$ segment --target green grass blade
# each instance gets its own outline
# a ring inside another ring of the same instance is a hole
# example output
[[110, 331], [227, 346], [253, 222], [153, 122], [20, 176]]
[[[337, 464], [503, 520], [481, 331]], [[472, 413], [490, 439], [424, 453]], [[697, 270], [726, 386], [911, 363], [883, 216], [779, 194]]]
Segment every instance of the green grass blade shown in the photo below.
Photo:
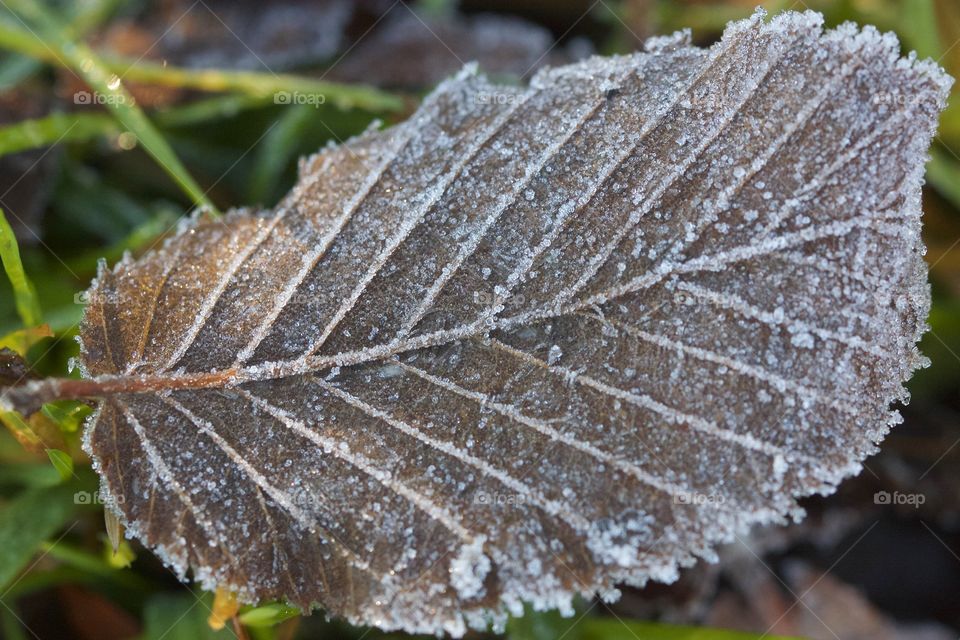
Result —
[[251, 608], [245, 611], [238, 616], [241, 623], [248, 626], [255, 627], [268, 627], [276, 625], [284, 621], [301, 615], [301, 611], [298, 609], [289, 605], [281, 603], [269, 603], [264, 605]]
[[580, 640], [581, 636], [582, 623], [586, 619], [583, 602], [578, 601], [573, 617], [565, 617], [558, 611], [554, 610], [546, 611], [536, 611], [529, 605], [525, 607], [523, 615], [509, 618], [505, 636], [507, 640], [545, 640], [563, 637], [566, 640]]
[[50, 487], [58, 485], [62, 482], [60, 474], [50, 465], [46, 464], [11, 462], [4, 462], [0, 467], [0, 486], [20, 486], [30, 488]]
[[236, 638], [231, 629], [225, 628], [215, 632], [207, 625], [206, 616], [212, 603], [208, 595], [202, 596], [204, 605], [198, 606], [195, 595], [181, 593], [159, 593], [148, 600], [144, 613], [144, 632], [141, 640], [211, 640]]
[[0, 91], [6, 91], [12, 88], [31, 75], [38, 69], [39, 65], [35, 60], [30, 58], [16, 55], [12, 55], [0, 62]]
[[296, 153], [303, 129], [310, 119], [316, 116], [316, 109], [306, 105], [297, 105], [285, 111], [276, 124], [263, 139], [257, 152], [254, 168], [251, 174], [248, 201], [263, 204], [270, 204], [285, 168]]
[[69, 32], [72, 37], [81, 37], [91, 31], [111, 17], [117, 9], [123, 6], [127, 0], [88, 0], [84, 2], [70, 3], [76, 10], [69, 28]]
[[68, 433], [76, 432], [85, 419], [92, 413], [91, 407], [78, 401], [71, 401], [67, 400], [44, 404], [42, 408], [43, 413], [60, 427], [61, 430]]
[[314, 98], [342, 109], [358, 108], [373, 111], [395, 111], [403, 108], [403, 102], [399, 97], [371, 87], [328, 82], [289, 74], [272, 74], [253, 71], [238, 71], [214, 69], [189, 69], [142, 61], [134, 63], [120, 58], [105, 57], [105, 64], [113, 71], [131, 80], [151, 84], [187, 88], [210, 92], [229, 91], [241, 92], [256, 97], [266, 98], [273, 97], [276, 104], [296, 104], [299, 99], [306, 102]]
[[78, 507], [75, 497], [76, 492], [95, 486], [93, 474], [85, 474], [86, 479], [82, 482], [70, 482], [51, 487], [31, 489], [24, 491], [0, 510], [0, 589], [5, 589], [28, 563], [43, 542], [65, 526], [74, 515]]
[[927, 166], [927, 180], [938, 192], [954, 206], [960, 208], [960, 162], [940, 149], [934, 147], [931, 151], [931, 159]]
[[40, 118], [27, 120], [0, 127], [0, 157], [29, 149], [48, 146], [62, 142], [82, 142], [98, 137], [116, 135], [121, 131], [114, 119], [106, 115], [97, 113], [65, 114], [59, 113]]
[[898, 7], [900, 18], [898, 25], [898, 34], [903, 39], [906, 46], [916, 51], [920, 57], [936, 59], [942, 56], [944, 52], [940, 39], [937, 23], [937, 18], [933, 0], [901, 0]]
[[64, 482], [68, 481], [74, 475], [74, 464], [72, 458], [64, 451], [57, 449], [47, 449], [46, 452], [52, 465]]
[[15, 612], [14, 609], [0, 608], [0, 630], [2, 630], [0, 636], [12, 640], [29, 640], [20, 622], [19, 617]]
[[14, 411], [0, 410], [0, 422], [14, 437], [21, 446], [30, 451], [37, 451], [43, 448], [43, 442], [27, 422], [22, 415]]
[[[236, 92], [263, 99], [271, 98], [280, 105], [289, 97], [289, 103], [294, 103], [295, 99], [323, 96], [323, 102], [345, 110], [356, 108], [371, 111], [397, 111], [403, 109], [404, 101], [399, 97], [372, 87], [323, 81], [292, 74], [276, 74], [254, 71], [240, 71], [216, 69], [190, 69], [164, 65], [147, 61], [104, 55], [98, 59], [107, 75], [114, 74], [132, 82], [192, 89], [208, 92]], [[28, 31], [9, 24], [0, 23], [0, 47], [39, 60], [63, 66], [75, 67], [60, 42], [42, 40]], [[12, 4], [21, 5], [25, 0], [7, 0]]]
[[30, 327], [36, 326], [42, 323], [42, 314], [35, 289], [25, 272], [20, 257], [19, 248], [12, 229], [9, 225], [2, 210], [0, 210], [0, 256], [5, 271], [13, 289], [16, 307], [19, 315], [25, 326]]
[[53, 338], [55, 335], [47, 323], [16, 330], [0, 336], [0, 349], [7, 348], [24, 357], [34, 345], [48, 338]]
[[52, 13], [40, 2], [33, 0], [7, 0], [9, 5], [24, 18], [34, 23], [40, 35], [50, 45], [58, 49], [58, 56], [96, 92], [100, 94], [101, 100], [119, 122], [136, 136], [142, 146], [161, 166], [191, 199], [194, 204], [214, 212], [215, 208], [204, 192], [189, 174], [167, 142], [136, 104], [132, 96], [121, 83], [119, 78], [103, 65], [96, 54], [85, 44], [72, 42], [66, 29]]
[[646, 640], [761, 640], [790, 640], [785, 637], [766, 634], [750, 633], [714, 628], [680, 626], [657, 623], [623, 620], [615, 618], [598, 617], [585, 619], [581, 626], [580, 640], [635, 640], [639, 638]]
[[[105, 21], [126, 0], [89, 0], [79, 3], [71, 3], [69, 9], [76, 9], [70, 25], [70, 32], [75, 37], [81, 37]], [[19, 56], [12, 56], [0, 63], [0, 91], [10, 89], [39, 70], [42, 66], [35, 58]]]
[[61, 542], [55, 545], [48, 543], [41, 544], [40, 549], [51, 557], [70, 567], [118, 584], [125, 588], [147, 593], [152, 586], [138, 574], [121, 570], [112, 566], [101, 556], [90, 553], [84, 549]]
[[230, 93], [193, 101], [187, 104], [163, 108], [152, 113], [154, 122], [159, 126], [166, 129], [194, 125], [213, 120], [217, 120], [235, 117], [245, 111], [266, 106], [273, 101], [263, 97]]

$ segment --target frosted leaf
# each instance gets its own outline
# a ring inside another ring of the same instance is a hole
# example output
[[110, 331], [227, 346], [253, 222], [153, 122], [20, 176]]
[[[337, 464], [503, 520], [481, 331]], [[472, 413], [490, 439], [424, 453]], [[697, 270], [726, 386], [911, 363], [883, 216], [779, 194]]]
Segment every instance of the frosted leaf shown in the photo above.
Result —
[[[6, 404], [19, 407], [46, 396], [86, 393], [103, 397], [86, 431], [86, 445], [103, 479], [103, 493], [134, 534], [182, 575], [238, 591], [244, 601], [281, 599], [387, 629], [462, 634], [469, 625], [497, 624], [525, 603], [568, 610], [573, 593], [616, 595], [613, 584], [669, 579], [740, 530], [797, 514], [796, 498], [830, 491], [871, 453], [897, 417], [890, 404], [907, 399], [902, 384], [923, 361], [914, 345], [925, 328], [929, 297], [920, 231], [920, 193], [924, 160], [950, 81], [933, 63], [900, 58], [894, 38], [847, 25], [824, 34], [817, 13], [734, 22], [714, 48], [696, 49], [686, 33], [653, 41], [645, 53], [587, 61], [538, 73], [526, 89], [493, 86], [471, 67], [439, 86], [407, 122], [322, 151], [304, 162], [297, 186], [273, 212], [236, 211], [220, 221], [195, 218], [160, 250], [102, 271], [91, 289], [82, 332], [82, 381], [36, 382], [8, 392]], [[512, 99], [484, 100], [493, 91]]]

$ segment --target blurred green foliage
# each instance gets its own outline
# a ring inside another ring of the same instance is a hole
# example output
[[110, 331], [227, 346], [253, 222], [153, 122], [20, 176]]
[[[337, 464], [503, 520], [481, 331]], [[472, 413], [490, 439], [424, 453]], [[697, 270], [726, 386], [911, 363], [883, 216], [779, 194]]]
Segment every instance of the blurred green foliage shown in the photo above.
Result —
[[[0, 218], [0, 253], [8, 279], [0, 278], [0, 346], [16, 346], [37, 375], [68, 375], [68, 359], [78, 354], [74, 339], [82, 312], [82, 296], [101, 258], [112, 264], [126, 251], [141, 253], [157, 245], [191, 207], [272, 206], [294, 182], [298, 158], [363, 131], [377, 118], [399, 119], [413, 101], [369, 88], [334, 85], [303, 76], [217, 70], [200, 72], [129, 60], [101, 59], [82, 43], [84, 36], [131, 4], [120, 0], [60, 3], [56, 12], [33, 0], [9, 0], [0, 9], [0, 51], [0, 90], [12, 91], [29, 81], [54, 85], [52, 67], [65, 65], [82, 76], [91, 88], [116, 97], [109, 111], [64, 112], [55, 107], [49, 115], [0, 126], [0, 156], [56, 144], [51, 156], [56, 166], [41, 228], [18, 247], [7, 221]], [[213, 596], [183, 588], [147, 554], [138, 554], [125, 542], [116, 558], [102, 533], [94, 474], [79, 447], [80, 425], [91, 409], [79, 402], [46, 405], [38, 417], [4, 416], [11, 428], [0, 431], [0, 593], [11, 609], [0, 609], [0, 634], [10, 638], [26, 637], [15, 616], [16, 598], [61, 584], [85, 584], [140, 621], [143, 639], [165, 640], [234, 637], [229, 628], [214, 633], [207, 623]], [[925, 205], [934, 299], [930, 332], [921, 346], [933, 363], [910, 383], [914, 398], [931, 401], [955, 392], [960, 380], [960, 140], [960, 100], [954, 100], [942, 120], [929, 168]], [[831, 26], [849, 19], [899, 33], [905, 49], [937, 60], [956, 76], [960, 71], [960, 5], [953, 0], [808, 0], [804, 5], [823, 12]], [[634, 32], [663, 33], [692, 26], [696, 42], [708, 43], [717, 38], [727, 21], [751, 14], [754, 0], [703, 1], [611, 0], [593, 8], [596, 20], [609, 28], [598, 49], [612, 53], [630, 46]], [[741, 640], [751, 636], [716, 630], [673, 627], [600, 615], [605, 607], [582, 604], [574, 619], [534, 612], [510, 622], [506, 635], [512, 640]], [[375, 638], [388, 636], [314, 618], [304, 622], [282, 602], [242, 608], [239, 618], [252, 639], [280, 638], [300, 625], [329, 638]], [[213, 93], [187, 102], [143, 111], [113, 75], [120, 72], [131, 81]], [[274, 104], [269, 95], [278, 90], [320, 91], [333, 98], [320, 106]], [[762, 3], [771, 13], [797, 7], [797, 2], [781, 0]], [[22, 445], [33, 437], [42, 446], [32, 451]], [[445, 2], [428, 2], [430, 10], [441, 11]], [[54, 335], [37, 327], [47, 322]]]

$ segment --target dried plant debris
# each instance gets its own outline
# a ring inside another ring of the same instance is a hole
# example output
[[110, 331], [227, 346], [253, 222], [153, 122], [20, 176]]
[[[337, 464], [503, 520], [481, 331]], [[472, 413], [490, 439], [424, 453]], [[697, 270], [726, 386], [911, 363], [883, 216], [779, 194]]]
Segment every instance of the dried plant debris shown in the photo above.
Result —
[[181, 0], [166, 0], [157, 11], [151, 12], [138, 21], [122, 21], [113, 23], [100, 37], [102, 48], [118, 53], [163, 60], [177, 65], [198, 68], [210, 67], [232, 69], [270, 70], [277, 71], [320, 61], [331, 56], [341, 48], [345, 31], [353, 12], [351, 0], [276, 0], [269, 2], [254, 0], [208, 0], [199, 3]]
[[[712, 564], [701, 563], [682, 572], [679, 580], [669, 585], [653, 583], [640, 590], [624, 589], [623, 599], [610, 606], [613, 613], [677, 624], [761, 631], [781, 636], [831, 640], [838, 638], [926, 638], [944, 640], [957, 637], [944, 623], [950, 618], [950, 603], [958, 600], [949, 586], [955, 585], [960, 569], [949, 556], [950, 552], [920, 523], [927, 519], [919, 513], [899, 521], [880, 514], [871, 498], [843, 505], [833, 496], [808, 502], [808, 513], [803, 522], [785, 528], [774, 525], [756, 528], [733, 543], [718, 547], [719, 562]], [[871, 558], [900, 555], [905, 544], [921, 548], [927, 570], [912, 581], [909, 569], [877, 571]], [[846, 494], [850, 485], [876, 479], [866, 472], [841, 486]], [[924, 612], [939, 612], [940, 621], [922, 618]], [[886, 455], [889, 442], [885, 442], [881, 456]], [[892, 613], [910, 621], [887, 617]], [[947, 537], [949, 529], [936, 532]]]
[[[0, 207], [4, 212], [19, 242], [25, 244], [36, 244], [40, 239], [43, 213], [51, 191], [51, 184], [56, 176], [60, 155], [57, 151], [34, 149], [0, 156]], [[28, 82], [15, 89], [0, 92], [0, 126], [12, 125], [25, 119], [39, 117], [46, 113], [50, 102], [37, 83]]]
[[364, 38], [330, 69], [329, 77], [345, 81], [362, 82], [384, 87], [415, 88], [430, 87], [459, 70], [466, 61], [476, 61], [489, 76], [508, 78], [527, 78], [543, 65], [567, 63], [593, 53], [589, 45], [579, 40], [557, 48], [550, 31], [520, 18], [489, 14], [469, 16], [449, 15], [417, 15], [413, 9], [398, 4], [381, 26]]
[[493, 85], [471, 67], [440, 85], [408, 122], [324, 150], [304, 163], [298, 185], [274, 212], [235, 211], [222, 220], [194, 219], [160, 250], [102, 271], [91, 289], [82, 332], [82, 380], [35, 382], [8, 392], [6, 404], [23, 409], [43, 398], [77, 394], [103, 397], [85, 436], [110, 502], [130, 531], [185, 577], [237, 591], [244, 601], [280, 598], [382, 628], [458, 635], [522, 611], [521, 603], [570, 611], [573, 593], [618, 594], [612, 585], [667, 581], [749, 525], [799, 516], [796, 497], [829, 491], [855, 472], [899, 417], [890, 404], [907, 399], [902, 384], [924, 361], [914, 345], [924, 330], [930, 300], [920, 234], [920, 195], [925, 154], [951, 82], [934, 63], [900, 58], [896, 38], [849, 25], [824, 33], [818, 13], [789, 14], [734, 23], [710, 50], [692, 47], [687, 33], [650, 40], [645, 52], [544, 70], [524, 89]]
[[30, 379], [35, 377], [23, 357], [8, 347], [0, 347], [0, 385], [12, 385], [26, 379]]

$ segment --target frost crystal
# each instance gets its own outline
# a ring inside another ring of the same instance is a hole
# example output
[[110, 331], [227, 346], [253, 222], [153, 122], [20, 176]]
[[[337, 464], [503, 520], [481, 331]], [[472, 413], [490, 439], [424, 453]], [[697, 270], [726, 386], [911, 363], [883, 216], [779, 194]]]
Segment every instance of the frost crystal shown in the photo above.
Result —
[[537, 73], [526, 89], [495, 86], [470, 67], [440, 85], [407, 122], [321, 151], [304, 162], [297, 186], [273, 212], [237, 211], [218, 221], [195, 217], [159, 250], [99, 272], [82, 327], [81, 371], [88, 377], [110, 376], [111, 388], [163, 389], [106, 396], [87, 428], [86, 445], [103, 479], [104, 493], [132, 532], [183, 576], [237, 591], [245, 601], [285, 600], [386, 629], [462, 635], [469, 626], [498, 625], [523, 606], [568, 609], [575, 592], [615, 597], [614, 584], [664, 580], [752, 524], [783, 520], [800, 496], [830, 491], [871, 453], [897, 417], [890, 404], [906, 399], [902, 384], [923, 361], [916, 348], [930, 303], [919, 228], [923, 161], [951, 81], [932, 63], [900, 58], [895, 38], [848, 25], [824, 34], [819, 14], [787, 14], [732, 23], [714, 48], [695, 48], [686, 33], [652, 40], [640, 54], [586, 61]]

